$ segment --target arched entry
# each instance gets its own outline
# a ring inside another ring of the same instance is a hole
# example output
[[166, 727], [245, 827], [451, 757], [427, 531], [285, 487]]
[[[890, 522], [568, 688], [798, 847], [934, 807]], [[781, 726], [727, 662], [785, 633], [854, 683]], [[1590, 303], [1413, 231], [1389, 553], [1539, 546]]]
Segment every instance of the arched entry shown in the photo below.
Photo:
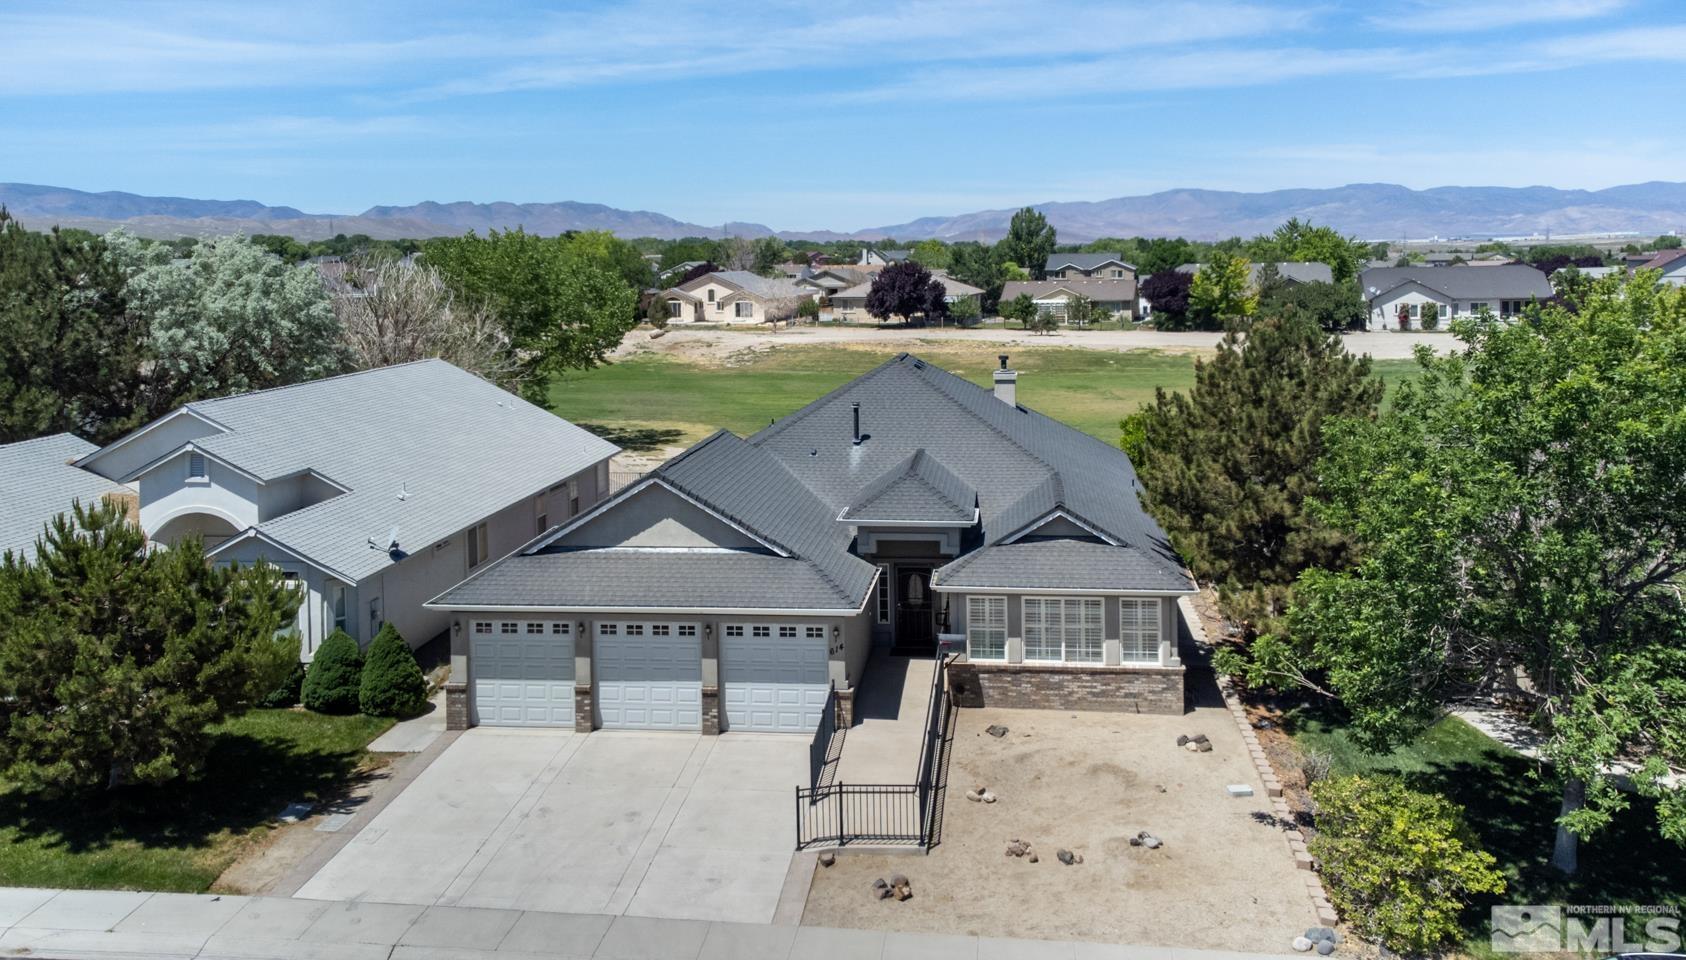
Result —
[[197, 533], [202, 538], [205, 550], [210, 551], [241, 531], [235, 523], [219, 514], [195, 510], [173, 515], [165, 520], [157, 529], [149, 532], [149, 539], [157, 543], [172, 545], [184, 537]]

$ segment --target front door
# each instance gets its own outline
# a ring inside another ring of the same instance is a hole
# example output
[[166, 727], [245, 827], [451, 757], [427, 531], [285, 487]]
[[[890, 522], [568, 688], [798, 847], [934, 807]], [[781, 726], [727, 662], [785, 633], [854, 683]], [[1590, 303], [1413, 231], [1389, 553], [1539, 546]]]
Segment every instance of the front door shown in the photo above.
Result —
[[915, 567], [899, 566], [896, 570], [897, 581], [895, 631], [895, 653], [904, 655], [925, 654], [935, 650], [935, 638], [933, 612], [934, 606], [930, 583], [932, 569], [928, 567]]

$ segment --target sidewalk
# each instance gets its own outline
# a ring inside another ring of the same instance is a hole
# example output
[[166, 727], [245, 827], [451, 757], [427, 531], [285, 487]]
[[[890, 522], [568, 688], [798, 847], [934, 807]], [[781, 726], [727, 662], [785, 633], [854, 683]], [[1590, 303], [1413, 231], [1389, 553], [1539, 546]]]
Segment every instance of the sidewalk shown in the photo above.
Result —
[[541, 957], [598, 960], [964, 960], [1251, 960], [1278, 955], [837, 929], [450, 907], [181, 894], [0, 888], [0, 956], [48, 957], [57, 960], [111, 960], [115, 958], [206, 960], [536, 960]]

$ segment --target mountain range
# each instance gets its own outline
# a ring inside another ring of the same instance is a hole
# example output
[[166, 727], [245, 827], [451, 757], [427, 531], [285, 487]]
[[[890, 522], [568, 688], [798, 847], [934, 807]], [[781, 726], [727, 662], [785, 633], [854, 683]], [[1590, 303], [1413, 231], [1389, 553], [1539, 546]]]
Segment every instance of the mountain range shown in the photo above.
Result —
[[[1416, 190], [1393, 184], [1368, 183], [1329, 188], [1244, 192], [1186, 189], [1102, 200], [1038, 203], [1063, 242], [1083, 242], [1103, 237], [1164, 236], [1210, 239], [1267, 232], [1291, 216], [1329, 226], [1364, 239], [1636, 233], [1653, 235], [1686, 228], [1686, 183], [1656, 181], [1592, 191], [1546, 187], [1444, 187]], [[422, 238], [517, 227], [546, 235], [571, 230], [607, 230], [623, 237], [739, 236], [821, 240], [894, 238], [992, 241], [1004, 235], [1015, 207], [923, 218], [904, 223], [850, 231], [778, 231], [757, 223], [694, 224], [651, 211], [628, 211], [596, 203], [425, 202], [404, 206], [375, 206], [357, 214], [323, 214], [248, 200], [207, 200], [79, 190], [19, 183], [0, 183], [0, 204], [27, 225], [41, 229], [55, 225], [103, 231], [122, 226], [146, 237], [167, 238], [232, 233], [274, 233], [307, 240], [361, 233], [376, 238]]]

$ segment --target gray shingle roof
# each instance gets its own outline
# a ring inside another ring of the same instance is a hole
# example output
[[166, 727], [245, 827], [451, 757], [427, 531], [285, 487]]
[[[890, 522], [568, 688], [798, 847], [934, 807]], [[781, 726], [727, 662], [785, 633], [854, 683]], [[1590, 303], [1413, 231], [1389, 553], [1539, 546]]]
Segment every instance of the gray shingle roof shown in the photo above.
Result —
[[0, 553], [10, 551], [25, 559], [34, 556], [35, 542], [53, 517], [69, 510], [74, 500], [90, 505], [104, 495], [130, 492], [127, 488], [89, 471], [73, 466], [70, 462], [96, 450], [94, 445], [71, 434], [63, 433], [0, 446]]
[[360, 580], [395, 562], [385, 551], [369, 548], [370, 537], [382, 542], [395, 527], [402, 550], [420, 551], [521, 499], [613, 455], [618, 447], [445, 361], [427, 360], [187, 405], [226, 429], [194, 441], [206, 453], [268, 481], [312, 469], [350, 491], [259, 524], [258, 531], [327, 569]]
[[1177, 592], [1190, 589], [1189, 581], [1179, 572], [1170, 570], [1147, 552], [1133, 547], [1118, 547], [1099, 542], [1073, 539], [1027, 539], [1008, 544], [987, 546], [960, 557], [940, 570], [940, 582], [945, 587], [1100, 590], [1131, 590]]
[[[1123, 452], [1045, 415], [997, 400], [992, 391], [904, 353], [751, 437], [748, 441], [775, 454], [804, 485], [840, 513], [868, 486], [920, 448], [977, 493], [984, 543], [992, 544], [1012, 535], [1037, 518], [1062, 509], [1132, 548], [1186, 585], [1182, 568], [1163, 532], [1140, 506], [1135, 472]], [[852, 445], [852, 403], [860, 402], [864, 443]]]
[[[727, 431], [720, 431], [657, 469], [644, 483], [665, 483], [771, 545], [771, 549], [752, 551], [655, 551], [624, 548], [562, 547], [539, 541], [533, 548], [501, 560], [432, 601], [441, 606], [499, 606], [519, 600], [520, 605], [574, 607], [630, 607], [858, 609], [877, 575], [876, 568], [848, 552], [852, 533], [775, 458]], [[601, 509], [608, 510], [637, 493], [640, 483], [624, 490]], [[570, 526], [587, 523], [590, 514]]]
[[1092, 270], [1110, 262], [1117, 262], [1133, 270], [1134, 266], [1127, 263], [1119, 252], [1099, 252], [1095, 253], [1056, 253], [1048, 256], [1044, 269], [1049, 272], [1071, 267], [1085, 271]]
[[808, 296], [810, 291], [797, 283], [795, 279], [787, 277], [767, 278], [750, 271], [738, 270], [725, 270], [703, 275], [675, 289], [687, 293], [706, 284], [712, 279], [734, 287], [752, 296], [765, 300], [772, 300]]
[[[1302, 283], [1320, 282], [1328, 283], [1333, 281], [1331, 266], [1320, 262], [1277, 262], [1275, 265], [1280, 276], [1286, 279]], [[1197, 263], [1185, 263], [1176, 268], [1177, 272], [1192, 275], [1198, 273], [1205, 264]], [[1263, 263], [1251, 263], [1249, 270], [1249, 283], [1256, 285], [1264, 267]]]
[[[956, 298], [983, 294], [981, 289], [957, 280], [944, 274], [933, 274], [933, 278], [943, 286], [947, 297]], [[864, 300], [870, 293], [872, 281], [868, 280], [832, 294], [832, 300]]]
[[[1172, 592], [1192, 587], [1162, 530], [1141, 508], [1134, 471], [1122, 451], [1031, 410], [1003, 403], [988, 390], [904, 353], [745, 440], [721, 431], [658, 469], [645, 482], [666, 484], [767, 543], [766, 549], [745, 550], [556, 546], [561, 532], [491, 566], [433, 601], [436, 606], [632, 607], [855, 610], [866, 601], [877, 570], [852, 552], [854, 532], [842, 513], [877, 520], [879, 508], [902, 517], [971, 523], [971, 503], [977, 503], [984, 556], [964, 557], [937, 572], [936, 582], [947, 583], [948, 574], [991, 577], [990, 586], [1072, 586], [1095, 578], [1108, 589]], [[1102, 533], [1112, 542], [1069, 540], [1005, 543], [1037, 520], [1061, 512]], [[634, 484], [599, 509], [613, 511], [638, 493]], [[853, 443], [854, 403], [860, 403], [863, 442]], [[1072, 557], [1093, 570], [1062, 568]], [[1013, 573], [1012, 558], [1025, 558], [1022, 574]]]
[[971, 525], [976, 514], [977, 493], [921, 447], [867, 486], [840, 515], [841, 520], [855, 522], [921, 522]]
[[1407, 282], [1414, 282], [1456, 300], [1547, 299], [1554, 293], [1547, 277], [1535, 267], [1517, 264], [1494, 266], [1388, 267], [1365, 270], [1359, 279], [1364, 297], [1372, 299]]
[[1001, 299], [1008, 302], [1021, 294], [1028, 294], [1034, 299], [1040, 299], [1063, 290], [1080, 295], [1097, 302], [1128, 302], [1136, 296], [1136, 281], [1132, 278], [1115, 279], [1101, 278], [1078, 278], [1074, 279], [1050, 279], [1038, 281], [1009, 281], [1004, 286]]

